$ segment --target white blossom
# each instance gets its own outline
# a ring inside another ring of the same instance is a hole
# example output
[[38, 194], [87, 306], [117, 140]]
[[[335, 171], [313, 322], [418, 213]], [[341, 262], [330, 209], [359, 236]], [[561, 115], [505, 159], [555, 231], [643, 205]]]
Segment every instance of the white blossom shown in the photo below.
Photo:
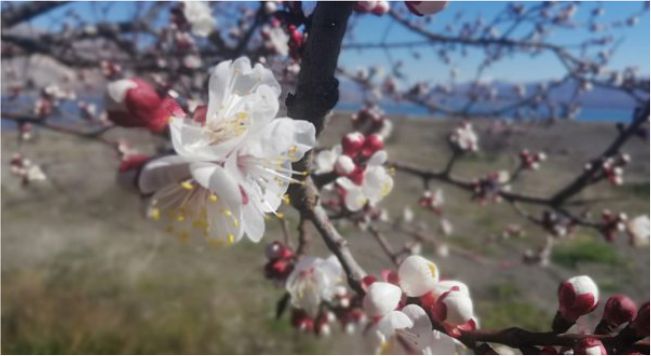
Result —
[[186, 19], [191, 25], [193, 34], [202, 37], [206, 37], [213, 31], [216, 26], [216, 21], [213, 17], [210, 7], [206, 2], [200, 1], [184, 1], [183, 5], [183, 13]]
[[391, 192], [394, 183], [392, 178], [388, 173], [383, 165], [387, 157], [386, 151], [377, 151], [370, 158], [364, 171], [361, 184], [357, 184], [347, 177], [339, 177], [336, 181], [338, 185], [344, 189], [345, 193], [344, 201], [347, 208], [351, 211], [358, 211], [364, 207], [367, 203], [374, 205], [380, 201]]
[[345, 287], [346, 280], [344, 270], [334, 254], [326, 259], [308, 256], [302, 257], [298, 262], [286, 282], [286, 289], [289, 293], [291, 297], [291, 303], [295, 307], [303, 310], [313, 317], [317, 315], [319, 311], [319, 307], [322, 301], [331, 302], [340, 289]]

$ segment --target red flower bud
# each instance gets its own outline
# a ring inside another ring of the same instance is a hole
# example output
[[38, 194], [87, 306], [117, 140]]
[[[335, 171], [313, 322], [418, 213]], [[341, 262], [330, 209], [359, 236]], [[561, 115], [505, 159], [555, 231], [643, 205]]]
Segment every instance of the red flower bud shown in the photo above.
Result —
[[367, 136], [365, 141], [364, 144], [364, 148], [370, 150], [371, 154], [383, 149], [384, 148], [384, 144], [383, 140], [381, 136], [377, 134], [373, 134], [368, 136]]
[[141, 154], [133, 154], [125, 157], [121, 162], [119, 168], [119, 172], [122, 173], [129, 171], [129, 170], [138, 169], [144, 165], [150, 158], [149, 156]]
[[606, 302], [602, 319], [616, 325], [620, 325], [633, 320], [637, 312], [637, 307], [635, 302], [625, 295], [618, 294], [611, 297]]
[[354, 132], [348, 134], [343, 137], [342, 142], [343, 153], [352, 157], [355, 157], [363, 147], [365, 142], [365, 136], [358, 132]]
[[108, 118], [118, 126], [129, 127], [145, 127], [156, 133], [161, 132], [165, 129], [171, 116], [181, 116], [185, 114], [176, 101], [170, 97], [165, 97], [161, 98], [157, 91], [150, 84], [143, 80], [138, 78], [126, 80], [120, 80], [113, 82], [108, 85], [108, 92], [110, 101], [107, 106]]
[[590, 277], [586, 276], [577, 276], [570, 279], [560, 285], [558, 290], [559, 306], [559, 312], [564, 319], [571, 322], [575, 322], [579, 317], [588, 313], [595, 309], [598, 303], [599, 293], [598, 287]]
[[649, 302], [644, 303], [638, 311], [635, 319], [631, 322], [630, 326], [635, 332], [637, 336], [641, 338], [648, 337], [650, 333], [649, 327], [650, 319], [650, 315]]
[[312, 318], [304, 311], [299, 309], [293, 309], [291, 317], [291, 324], [296, 328], [302, 331], [311, 332], [314, 328], [314, 322]]
[[283, 259], [287, 259], [292, 258], [294, 254], [292, 250], [288, 247], [282, 243], [278, 241], [274, 241], [267, 246], [265, 252], [267, 258], [271, 260]]

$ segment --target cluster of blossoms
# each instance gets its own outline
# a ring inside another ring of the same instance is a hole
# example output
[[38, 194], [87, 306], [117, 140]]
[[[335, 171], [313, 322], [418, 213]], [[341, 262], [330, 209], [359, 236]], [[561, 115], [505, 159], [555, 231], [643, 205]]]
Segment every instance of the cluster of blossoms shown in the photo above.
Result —
[[279, 108], [280, 86], [271, 71], [258, 64], [252, 67], [247, 57], [234, 60], [218, 63], [210, 77], [208, 106], [197, 107], [191, 117], [186, 116], [173, 99], [159, 96], [153, 88], [142, 81], [124, 80], [109, 84], [109, 97], [125, 106], [123, 126], [143, 126], [160, 132], [169, 124], [171, 139], [176, 154], [150, 160], [141, 168], [137, 183], [140, 192], [150, 198], [148, 216], [155, 220], [167, 220], [166, 229], [184, 239], [196, 234], [204, 236], [212, 245], [221, 246], [239, 241], [244, 235], [257, 243], [265, 232], [265, 214], [275, 214], [284, 200], [289, 183], [299, 183], [292, 175], [305, 173], [293, 171], [291, 165], [315, 146], [315, 128], [310, 122], [285, 118], [275, 118]]
[[189, 28], [195, 36], [206, 37], [215, 29], [217, 24], [210, 7], [207, 3], [200, 1], [184, 1], [179, 8], [174, 8], [172, 11], [172, 22], [180, 29], [184, 29]]
[[477, 135], [473, 128], [471, 123], [467, 122], [464, 122], [453, 130], [449, 135], [448, 140], [453, 150], [460, 152], [475, 152], [479, 150], [478, 144], [479, 140]]
[[11, 173], [21, 179], [23, 186], [28, 186], [31, 182], [42, 181], [47, 180], [47, 177], [39, 165], [35, 164], [30, 160], [23, 157], [20, 153], [15, 153], [12, 157], [10, 161], [10, 169]]
[[[618, 186], [623, 184], [624, 167], [630, 163], [631, 159], [629, 155], [625, 153], [622, 153], [616, 156], [607, 158], [602, 164], [602, 169], [603, 173], [608, 180], [612, 185]], [[590, 166], [586, 167], [589, 168]]]
[[572, 220], [564, 216], [551, 211], [545, 210], [542, 215], [542, 227], [554, 236], [561, 237], [567, 236], [573, 232], [575, 224]]
[[498, 203], [502, 201], [500, 194], [500, 192], [510, 190], [510, 186], [507, 184], [510, 180], [510, 175], [508, 171], [502, 170], [500, 171], [488, 173], [485, 177], [477, 179], [473, 182], [473, 199], [478, 200], [481, 204]]
[[61, 100], [73, 100], [76, 98], [76, 94], [72, 91], [66, 90], [55, 84], [51, 84], [41, 89], [38, 99], [35, 100], [33, 110], [34, 115], [40, 118], [44, 118], [52, 114], [59, 105]]
[[442, 207], [445, 201], [442, 189], [438, 189], [433, 192], [429, 190], [425, 191], [417, 203], [423, 208], [430, 210], [439, 215], [442, 214]]
[[615, 238], [616, 234], [625, 230], [626, 228], [626, 222], [628, 219], [627, 215], [623, 213], [616, 214], [609, 210], [605, 209], [601, 214], [601, 218], [603, 223], [600, 229], [602, 234], [607, 241], [612, 242]]
[[519, 153], [520, 163], [523, 168], [526, 169], [539, 170], [541, 162], [545, 161], [547, 157], [545, 153], [541, 151], [536, 153], [533, 153], [526, 149], [524, 149]]
[[265, 276], [268, 279], [278, 282], [284, 282], [287, 278], [294, 268], [295, 260], [295, 254], [292, 249], [284, 244], [277, 241], [274, 241], [266, 247], [265, 253], [268, 261], [264, 268]]
[[[439, 268], [432, 262], [420, 256], [413, 255], [402, 261], [397, 273], [389, 274], [384, 282], [372, 281], [368, 285], [363, 305], [371, 324], [370, 333], [375, 345], [375, 351], [393, 353], [401, 352], [416, 353], [455, 353], [460, 344], [448, 335], [458, 336], [461, 331], [476, 329], [478, 324], [473, 309], [473, 305], [467, 286], [461, 282], [449, 280], [439, 280]], [[432, 321], [436, 322], [445, 332], [434, 331]]]
[[334, 255], [326, 259], [309, 256], [303, 256], [298, 261], [293, 269], [286, 279], [285, 287], [290, 297], [292, 326], [302, 331], [313, 332], [317, 335], [328, 335], [331, 330], [330, 324], [338, 320], [346, 332], [351, 332], [365, 322], [365, 317], [359, 306], [359, 301], [349, 292], [345, 285], [346, 279], [342, 266]]
[[383, 165], [387, 158], [382, 137], [377, 134], [365, 135], [359, 132], [347, 133], [342, 139], [341, 144], [330, 150], [321, 151], [316, 157], [316, 174], [334, 172], [338, 176], [336, 180], [337, 192], [342, 200], [345, 207], [350, 211], [358, 211], [367, 206], [371, 208], [391, 192], [394, 180]]
[[[634, 342], [649, 336], [649, 302], [645, 303], [638, 309], [635, 302], [625, 295], [615, 294], [606, 301], [601, 319], [595, 329], [595, 335], [609, 335], [618, 331], [618, 337], [622, 339], [621, 345], [634, 345], [632, 346], [623, 346], [615, 345], [613, 351], [622, 354], [636, 353]], [[580, 317], [588, 314], [595, 310], [599, 302], [599, 289], [593, 280], [588, 276], [583, 275], [568, 279], [559, 286], [558, 293], [559, 308], [552, 324], [553, 332], [564, 333], [575, 324]], [[603, 355], [607, 354], [606, 348], [599, 338], [586, 337], [572, 349], [561, 347], [557, 349], [548, 350], [560, 354], [572, 353], [577, 354]]]
[[384, 112], [378, 106], [368, 106], [353, 114], [351, 118], [353, 128], [357, 131], [361, 132], [367, 135], [377, 134], [385, 140], [389, 137], [393, 129], [393, 125], [389, 117], [385, 116]]

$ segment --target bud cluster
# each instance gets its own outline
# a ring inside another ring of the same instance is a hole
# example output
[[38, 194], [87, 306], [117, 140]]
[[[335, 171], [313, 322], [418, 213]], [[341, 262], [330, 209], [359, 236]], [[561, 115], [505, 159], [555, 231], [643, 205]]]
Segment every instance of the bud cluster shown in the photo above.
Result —
[[265, 254], [268, 260], [264, 267], [265, 277], [273, 281], [280, 282], [284, 282], [292, 271], [294, 267], [296, 258], [293, 250], [286, 245], [278, 241], [274, 241], [266, 246]]
[[473, 184], [473, 199], [478, 200], [481, 204], [494, 203], [498, 203], [502, 201], [502, 197], [498, 194], [502, 191], [508, 191], [511, 187], [507, 184], [510, 180], [510, 175], [507, 171], [501, 170], [503, 171], [492, 172], [481, 178], [475, 180]]
[[390, 120], [378, 106], [367, 106], [356, 113], [352, 115], [351, 119], [353, 128], [357, 131], [367, 135], [376, 134], [385, 139], [390, 135], [393, 126]]
[[546, 160], [546, 154], [542, 151], [535, 153], [533, 153], [526, 149], [525, 149], [520, 152], [519, 156], [521, 165], [524, 169], [528, 169], [537, 170], [540, 168], [540, 163]]
[[47, 177], [39, 165], [34, 164], [31, 160], [25, 158], [19, 153], [15, 153], [12, 157], [10, 161], [10, 169], [11, 173], [21, 179], [21, 182], [24, 187], [35, 181], [43, 181], [47, 179]]
[[428, 209], [439, 215], [443, 213], [442, 207], [445, 201], [443, 193], [441, 189], [438, 189], [434, 192], [429, 190], [425, 191], [421, 197], [418, 202], [421, 207]]
[[622, 185], [623, 181], [624, 167], [629, 164], [631, 159], [629, 155], [624, 153], [622, 153], [614, 157], [610, 157], [603, 162], [602, 167], [604, 174], [610, 183], [617, 186]]
[[601, 216], [603, 222], [600, 228], [602, 234], [607, 241], [612, 242], [618, 232], [623, 232], [626, 228], [626, 223], [629, 217], [624, 213], [616, 214], [607, 209], [604, 209]]
[[544, 211], [542, 215], [542, 226], [550, 233], [555, 236], [560, 237], [566, 236], [573, 232], [575, 224], [572, 220], [566, 217], [551, 211]]

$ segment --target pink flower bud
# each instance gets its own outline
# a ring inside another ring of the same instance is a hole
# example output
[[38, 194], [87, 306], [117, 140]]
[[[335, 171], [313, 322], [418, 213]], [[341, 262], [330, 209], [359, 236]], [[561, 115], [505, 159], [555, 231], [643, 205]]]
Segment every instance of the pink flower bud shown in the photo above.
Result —
[[156, 133], [161, 132], [165, 129], [171, 116], [181, 116], [185, 114], [176, 101], [170, 97], [161, 98], [154, 88], [144, 80], [137, 78], [112, 81], [108, 86], [108, 91], [110, 102], [107, 109], [108, 113], [108, 118], [118, 126], [129, 127], [146, 127]]
[[383, 149], [384, 148], [384, 144], [383, 140], [381, 136], [377, 134], [373, 134], [366, 137], [364, 144], [364, 148], [365, 152], [367, 150], [369, 154], [367, 155], [369, 156], [378, 151]]
[[641, 338], [648, 337], [650, 330], [649, 331], [650, 315], [649, 302], [644, 303], [638, 311], [635, 319], [631, 322], [630, 327], [635, 331], [636, 335]]
[[343, 153], [352, 157], [357, 155], [364, 145], [365, 140], [365, 136], [358, 132], [354, 132], [348, 134], [343, 137], [342, 142]]
[[619, 325], [633, 320], [637, 312], [637, 307], [634, 301], [624, 295], [619, 294], [611, 297], [606, 302], [602, 319], [614, 324]]
[[341, 175], [346, 176], [354, 172], [356, 168], [356, 165], [352, 159], [352, 158], [346, 155], [343, 155], [338, 157], [336, 162], [335, 165], [335, 170], [337, 174]]
[[291, 317], [291, 324], [300, 331], [309, 332], [313, 331], [314, 327], [314, 322], [312, 318], [304, 311], [299, 309], [293, 309]]
[[431, 15], [439, 12], [445, 8], [448, 2], [449, 1], [405, 1], [405, 3], [410, 12], [418, 16]]
[[278, 241], [274, 241], [267, 246], [265, 252], [267, 258], [271, 260], [284, 259], [288, 259], [293, 257], [294, 255], [293, 251], [289, 247]]
[[606, 355], [608, 354], [603, 344], [599, 339], [593, 338], [588, 337], [581, 340], [578, 344], [574, 349], [574, 354], [583, 355]]
[[585, 275], [571, 278], [560, 284], [558, 291], [559, 307], [557, 315], [554, 321], [553, 329], [558, 332], [564, 332], [581, 316], [589, 313], [596, 308], [599, 298], [599, 291], [597, 286], [590, 277]]
[[466, 324], [472, 320], [474, 316], [473, 305], [472, 301], [468, 295], [457, 289], [453, 289], [442, 294], [430, 310], [431, 316], [435, 319], [446, 324], [447, 326], [454, 327]]

